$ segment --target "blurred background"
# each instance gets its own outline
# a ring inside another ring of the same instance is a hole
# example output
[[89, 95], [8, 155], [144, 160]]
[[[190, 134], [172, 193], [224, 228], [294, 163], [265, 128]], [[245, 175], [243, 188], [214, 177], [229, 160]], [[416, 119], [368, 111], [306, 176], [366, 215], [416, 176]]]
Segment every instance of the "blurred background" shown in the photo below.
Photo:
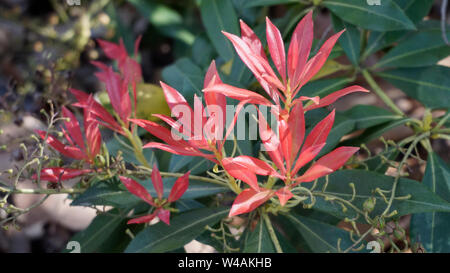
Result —
[[[23, 153], [19, 146], [23, 142], [30, 142], [29, 137], [35, 128], [44, 128], [45, 119], [40, 110], [49, 108], [48, 99], [52, 100], [56, 109], [71, 103], [72, 99], [67, 89], [71, 87], [90, 92], [98, 92], [103, 89], [94, 75], [96, 68], [89, 62], [94, 60], [109, 61], [99, 48], [95, 38], [118, 42], [121, 37], [129, 52], [133, 53], [134, 40], [141, 34], [143, 38], [139, 50], [138, 58], [142, 66], [145, 83], [157, 84], [160, 80], [173, 77], [178, 78], [183, 73], [194, 73], [196, 68], [204, 72], [210, 61], [225, 53], [217, 53], [210, 42], [215, 43], [207, 34], [199, 8], [199, 1], [155, 0], [99, 0], [95, 1], [79, 0], [0, 0], [0, 110], [0, 129], [4, 132], [0, 137], [0, 170], [6, 170], [23, 164]], [[65, 248], [67, 242], [74, 233], [86, 228], [96, 214], [95, 210], [82, 207], [71, 207], [66, 195], [52, 195], [43, 205], [20, 217], [16, 228], [0, 229], [0, 252], [58, 252]], [[286, 27], [298, 21], [298, 5], [271, 5], [248, 7], [244, 5], [245, 0], [230, 0], [235, 8], [237, 17], [242, 19], [252, 26], [264, 21], [264, 17], [278, 18]], [[386, 82], [380, 81], [381, 85], [400, 108], [413, 117], [422, 118], [424, 111], [423, 106]], [[374, 94], [355, 94], [339, 101], [335, 106], [339, 110], [346, 110], [357, 104], [384, 106]], [[321, 39], [332, 34], [328, 10], [323, 10], [315, 15], [315, 38]], [[15, 195], [10, 202], [19, 207], [26, 207], [38, 200], [40, 196], [24, 195]], [[406, 127], [399, 127], [385, 135], [387, 139], [402, 139], [410, 133]], [[446, 161], [450, 159], [448, 142], [436, 141], [434, 147]], [[436, 1], [427, 17], [439, 20], [441, 1]], [[424, 166], [417, 165], [417, 180], [424, 171]], [[33, 186], [30, 181], [23, 181], [19, 184], [24, 188]], [[450, 58], [441, 60], [440, 65], [450, 66]], [[345, 65], [349, 61], [345, 58], [337, 58], [338, 62]], [[369, 61], [375, 63], [380, 56], [374, 54]], [[374, 143], [370, 148], [375, 151], [382, 143]], [[218, 60], [220, 65], [226, 66], [226, 62]], [[197, 247], [193, 251], [208, 251]], [[8, 180], [4, 174], [1, 181]], [[0, 215], [1, 220], [7, 215]]]

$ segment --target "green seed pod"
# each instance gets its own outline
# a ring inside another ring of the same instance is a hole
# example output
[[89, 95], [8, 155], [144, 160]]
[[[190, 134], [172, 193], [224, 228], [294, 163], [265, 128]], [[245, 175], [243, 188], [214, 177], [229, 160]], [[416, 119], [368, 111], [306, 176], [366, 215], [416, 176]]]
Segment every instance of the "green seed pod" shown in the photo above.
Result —
[[105, 166], [106, 165], [106, 161], [105, 157], [101, 155], [97, 155], [96, 158], [96, 164], [101, 167]]
[[363, 207], [364, 211], [369, 212], [369, 213], [373, 211], [375, 207], [376, 203], [376, 199], [375, 197], [371, 197], [369, 198], [363, 203]]

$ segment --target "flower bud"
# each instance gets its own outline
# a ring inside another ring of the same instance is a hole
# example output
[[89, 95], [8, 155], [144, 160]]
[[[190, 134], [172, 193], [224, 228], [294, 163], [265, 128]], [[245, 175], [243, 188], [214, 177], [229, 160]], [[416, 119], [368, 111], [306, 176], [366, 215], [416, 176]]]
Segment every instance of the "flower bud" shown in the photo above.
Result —
[[425, 112], [423, 119], [423, 130], [425, 131], [429, 131], [431, 129], [432, 117], [431, 111], [428, 108]]
[[376, 199], [375, 197], [371, 197], [369, 198], [363, 203], [363, 207], [364, 211], [369, 212], [369, 213], [373, 211], [375, 207], [376, 203]]

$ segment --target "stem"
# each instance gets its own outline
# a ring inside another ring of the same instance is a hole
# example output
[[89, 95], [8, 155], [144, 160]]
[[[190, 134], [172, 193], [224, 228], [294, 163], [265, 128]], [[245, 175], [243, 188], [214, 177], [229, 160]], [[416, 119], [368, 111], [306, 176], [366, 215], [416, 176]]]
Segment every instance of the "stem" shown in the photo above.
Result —
[[132, 145], [134, 150], [134, 154], [135, 154], [137, 160], [146, 167], [151, 168], [150, 164], [149, 164], [144, 155], [142, 151], [143, 150], [142, 145], [138, 139], [126, 128], [124, 128], [125, 134], [126, 132], [127, 137]]
[[282, 249], [276, 235], [274, 230], [270, 219], [267, 213], [263, 212], [262, 215], [269, 233], [271, 239], [274, 245], [277, 252], [278, 253], [283, 253]]
[[402, 116], [406, 116], [405, 115], [402, 110], [398, 108], [395, 104], [385, 93], [379, 86], [375, 81], [368, 71], [366, 69], [362, 70], [362, 75], [363, 75], [367, 82], [373, 90], [387, 106], [389, 106], [393, 111], [394, 112]]
[[395, 198], [396, 190], [400, 176], [401, 169], [406, 162], [406, 161], [416, 145], [423, 139], [428, 137], [430, 132], [426, 132], [417, 137], [409, 147], [401, 161], [397, 169], [398, 173], [394, 181], [393, 187], [391, 193], [391, 195], [389, 199], [388, 204], [385, 210], [383, 211], [382, 216], [386, 216], [386, 214], [390, 212], [389, 211]]
[[71, 189], [73, 188], [67, 189], [19, 189], [15, 189], [7, 187], [0, 187], [0, 192], [2, 192], [14, 194], [68, 194], [81, 193], [85, 191], [85, 189]]
[[[197, 180], [199, 181], [211, 183], [227, 187], [229, 185], [225, 182], [220, 181], [216, 179], [205, 177], [193, 175], [189, 175], [189, 179]], [[186, 174], [182, 173], [176, 173], [164, 172], [160, 172], [161, 176], [164, 177], [174, 177], [178, 178]], [[152, 170], [151, 168], [150, 168], [142, 166], [138, 167], [144, 170], [146, 174], [149, 173], [151, 174]]]
[[372, 227], [370, 228], [363, 234], [361, 236], [356, 242], [342, 252], [347, 253], [362, 242], [365, 238], [366, 237], [371, 233], [374, 228], [375, 227]]
[[437, 130], [442, 127], [445, 123], [450, 117], [450, 112], [448, 112], [438, 123], [432, 131]]

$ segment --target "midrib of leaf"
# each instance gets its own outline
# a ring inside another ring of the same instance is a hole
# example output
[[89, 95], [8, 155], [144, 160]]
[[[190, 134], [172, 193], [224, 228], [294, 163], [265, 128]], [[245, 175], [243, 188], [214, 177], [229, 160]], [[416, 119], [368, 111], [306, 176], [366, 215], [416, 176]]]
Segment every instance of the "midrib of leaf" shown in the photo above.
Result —
[[193, 81], [192, 81], [188, 75], [189, 74], [184, 73], [182, 70], [177, 67], [176, 68], [183, 77], [184, 75], [184, 80], [188, 81], [190, 85], [194, 88], [196, 92], [200, 91], [200, 89], [196, 87], [196, 86]]
[[103, 198], [112, 196], [117, 195], [123, 194], [123, 193], [127, 191], [116, 191], [114, 192], [108, 192], [89, 196], [87, 199], [96, 198]]
[[291, 215], [287, 215], [289, 218], [295, 222], [300, 225], [309, 232], [315, 237], [317, 238], [326, 245], [330, 248], [337, 252], [337, 249], [333, 246], [330, 244], [316, 233], [309, 228], [299, 220], [293, 216]]
[[372, 45], [367, 48], [366, 53], [367, 54], [371, 54], [373, 49], [377, 46], [377, 44], [382, 37], [384, 37], [384, 36], [386, 32], [384, 32], [380, 34], [377, 38], [372, 44]]
[[416, 50], [406, 52], [406, 53], [398, 55], [392, 57], [379, 62], [375, 65], [372, 67], [379, 67], [387, 63], [393, 62], [393, 61], [413, 55], [430, 50], [431, 50], [443, 47], [445, 48], [445, 45], [437, 45], [439, 46], [428, 47]]
[[189, 228], [196, 225], [197, 224], [207, 220], [216, 216], [224, 213], [224, 211], [219, 211], [219, 212], [212, 214], [204, 218], [200, 219], [182, 227], [181, 229], [176, 230], [173, 232], [152, 242], [141, 248], [134, 252], [140, 252], [145, 249], [150, 247], [162, 241]]
[[337, 2], [327, 1], [324, 3], [329, 4], [330, 4], [338, 6], [348, 7], [358, 9], [375, 15], [386, 18], [399, 23], [404, 26], [408, 26], [401, 21], [393, 17], [387, 16], [381, 13], [377, 13], [372, 11], [369, 9], [365, 9], [361, 7], [349, 4], [339, 3]]
[[408, 78], [392, 75], [391, 74], [379, 73], [379, 75], [385, 77], [393, 79], [402, 80], [400, 81], [408, 82], [425, 86], [442, 89], [445, 90], [449, 90], [450, 92], [450, 87], [446, 87], [444, 86], [438, 85], [428, 82], [421, 81], [415, 80]]
[[207, 160], [203, 159], [201, 160], [191, 168], [191, 172], [197, 168], [198, 167], [202, 165], [202, 164]]
[[[355, 61], [358, 62], [358, 58], [357, 57], [359, 56], [356, 56], [356, 52], [354, 46], [352, 42], [351, 36], [349, 31], [345, 31], [347, 37], [348, 37], [350, 48], [351, 46], [351, 52], [353, 56]], [[345, 28], [345, 23], [344, 26]]]
[[342, 81], [336, 82], [336, 83], [323, 88], [324, 89], [322, 89], [318, 91], [313, 93], [313, 94], [318, 96], [319, 95], [325, 92], [330, 89], [340, 85], [347, 82], [349, 80], [344, 78], [344, 79], [340, 80]]
[[367, 121], [374, 120], [382, 118], [394, 118], [392, 119], [402, 118], [401, 116], [395, 115], [383, 115], [379, 116], [368, 117], [357, 119], [352, 119], [356, 122], [362, 122]]
[[[102, 194], [94, 195], [93, 195], [88, 198], [103, 198], [122, 194], [128, 192], [124, 190], [119, 190], [119, 191], [103, 193]], [[192, 188], [188, 190], [189, 193], [196, 192], [206, 191], [211, 190], [221, 189], [224, 187], [220, 186], [215, 186], [217, 187], [196, 187], [192, 189]]]
[[[92, 240], [96, 238], [98, 234], [102, 233], [103, 231], [104, 230], [114, 223], [114, 224], [121, 221], [121, 218], [118, 216], [114, 216], [114, 220], [111, 221], [104, 225], [100, 228], [84, 243], [84, 247], [89, 244]], [[118, 220], [120, 221], [117, 221]]]
[[[225, 27], [221, 17], [220, 18], [220, 13], [216, 3], [216, 1], [212, 1], [213, 3], [213, 7], [219, 22], [220, 28], [220, 29], [225, 30]], [[230, 44], [230, 43], [226, 41], [225, 43], [226, 45], [229, 49], [232, 55], [233, 52], [233, 49]], [[232, 3], [231, 4], [232, 6]]]

